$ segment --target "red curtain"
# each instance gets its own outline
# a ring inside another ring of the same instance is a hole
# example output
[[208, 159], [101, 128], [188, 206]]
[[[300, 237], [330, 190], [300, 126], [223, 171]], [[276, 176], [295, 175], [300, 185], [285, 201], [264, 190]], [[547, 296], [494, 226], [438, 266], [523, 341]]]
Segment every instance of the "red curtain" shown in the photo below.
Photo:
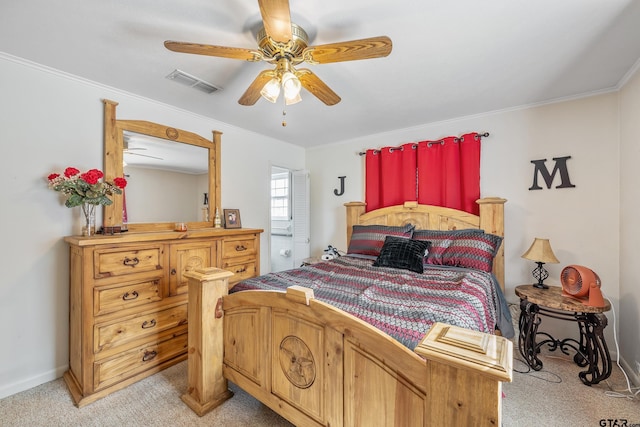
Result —
[[476, 133], [470, 133], [457, 138], [452, 136], [436, 141], [423, 141], [416, 144], [411, 143], [398, 147], [386, 147], [380, 150], [366, 150], [366, 185], [365, 198], [367, 205], [365, 210], [370, 211], [383, 207], [401, 204], [407, 201], [417, 200], [421, 204], [427, 204], [454, 208], [475, 214], [479, 214], [479, 207], [475, 202], [480, 196], [480, 136]]
[[448, 137], [438, 141], [423, 141], [418, 144], [418, 203], [460, 209], [460, 186], [459, 151], [454, 137]]
[[370, 149], [366, 151], [365, 158], [366, 175], [365, 182], [365, 195], [366, 211], [370, 211], [382, 207], [381, 195], [380, 186], [381, 188], [380, 169], [380, 159], [381, 155], [379, 150]]
[[417, 201], [416, 187], [417, 161], [416, 144], [409, 143], [398, 147], [386, 147], [379, 150], [366, 150], [366, 189], [365, 194], [366, 212], [384, 207], [402, 204], [406, 201]]
[[459, 141], [460, 153], [461, 189], [461, 200], [462, 210], [477, 215], [479, 214], [479, 207], [476, 202], [480, 197], [480, 179], [481, 137], [476, 133], [470, 133], [462, 136]]

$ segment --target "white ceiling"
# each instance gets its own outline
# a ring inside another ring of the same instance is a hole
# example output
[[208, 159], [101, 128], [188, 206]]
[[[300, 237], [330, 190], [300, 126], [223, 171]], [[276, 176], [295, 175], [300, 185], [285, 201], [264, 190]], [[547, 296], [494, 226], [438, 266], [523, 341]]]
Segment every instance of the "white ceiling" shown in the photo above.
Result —
[[125, 173], [131, 172], [126, 166], [155, 169], [190, 174], [207, 174], [209, 165], [209, 156], [206, 148], [193, 145], [176, 143], [167, 139], [162, 139], [151, 136], [125, 131], [123, 142], [125, 146], [123, 157]]
[[[281, 126], [283, 105], [260, 100], [252, 107], [243, 107], [236, 102], [261, 70], [268, 68], [269, 64], [171, 52], [163, 47], [165, 39], [255, 49], [254, 34], [261, 21], [257, 0], [38, 0], [4, 1], [0, 8], [0, 51], [11, 55], [168, 104], [245, 129], [305, 147], [486, 112], [616, 89], [640, 59], [640, 0], [406, 0], [384, 1], [360, 0], [290, 0], [291, 18], [309, 33], [311, 46], [384, 35], [393, 39], [393, 52], [386, 58], [308, 66], [343, 99], [340, 103], [329, 108], [303, 89], [303, 102], [287, 107], [287, 127]], [[177, 68], [224, 89], [208, 95], [164, 78]]]

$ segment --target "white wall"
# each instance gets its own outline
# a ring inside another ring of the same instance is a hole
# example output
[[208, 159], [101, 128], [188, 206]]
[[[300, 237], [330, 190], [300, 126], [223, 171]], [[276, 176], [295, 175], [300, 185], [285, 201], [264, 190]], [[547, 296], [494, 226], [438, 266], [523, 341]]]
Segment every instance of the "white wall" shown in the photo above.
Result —
[[[213, 129], [222, 131], [222, 207], [240, 209], [243, 227], [269, 229], [270, 166], [274, 163], [294, 169], [303, 169], [305, 153], [301, 148], [138, 97], [58, 73], [0, 54], [0, 92], [4, 101], [0, 104], [0, 137], [3, 153], [0, 157], [0, 170], [3, 186], [3, 199], [0, 211], [4, 249], [0, 264], [3, 275], [0, 284], [0, 335], [3, 343], [0, 355], [0, 398], [61, 376], [68, 365], [68, 246], [62, 241], [63, 236], [80, 233], [80, 210], [63, 207], [59, 194], [47, 188], [46, 177], [51, 172], [58, 172], [69, 166], [85, 169], [103, 167], [103, 97], [118, 102], [117, 115], [123, 119], [148, 120], [191, 131], [210, 139]], [[269, 270], [268, 233], [263, 233], [261, 244], [261, 264], [263, 273]]]
[[[204, 200], [204, 193], [208, 191], [208, 174], [190, 174], [158, 169], [127, 166], [123, 169], [128, 183], [126, 189], [126, 199], [128, 223], [165, 222], [188, 222], [203, 221], [202, 209]], [[168, 199], [172, 203], [167, 203]]]
[[[399, 145], [407, 142], [433, 139], [475, 131], [491, 133], [482, 143], [481, 178], [481, 197], [498, 196], [508, 200], [505, 206], [505, 243], [506, 297], [516, 303], [515, 286], [532, 282], [531, 271], [535, 265], [521, 257], [535, 237], [549, 238], [560, 264], [547, 264], [550, 276], [546, 283], [559, 284], [559, 273], [567, 264], [579, 264], [592, 267], [602, 279], [604, 290], [617, 310], [619, 306], [619, 177], [618, 94], [610, 93], [596, 96], [536, 107], [487, 114], [350, 140], [339, 144], [311, 149], [307, 151], [307, 169], [311, 171], [312, 239], [312, 254], [318, 254], [328, 243], [346, 251], [345, 209], [342, 203], [363, 200], [364, 158], [357, 154], [364, 149]], [[533, 166], [529, 161], [570, 155], [568, 162], [570, 178], [576, 188], [554, 189], [559, 183], [558, 175], [552, 189], [529, 191], [533, 181]], [[577, 336], [577, 326], [564, 322], [558, 326], [551, 318], [542, 322], [560, 335], [567, 334]], [[337, 197], [332, 193], [339, 183], [337, 176], [347, 175], [344, 196]], [[607, 339], [612, 341], [612, 328], [607, 328]]]
[[620, 218], [620, 308], [618, 317], [622, 319], [620, 327], [620, 345], [621, 355], [635, 373], [636, 384], [640, 384], [640, 371], [636, 364], [640, 363], [640, 287], [638, 283], [640, 279], [636, 265], [640, 252], [639, 248], [640, 236], [640, 199], [638, 189], [640, 185], [640, 119], [640, 72], [636, 72], [634, 77], [622, 88], [620, 96], [621, 104], [620, 126], [621, 130], [620, 183], [621, 189]]

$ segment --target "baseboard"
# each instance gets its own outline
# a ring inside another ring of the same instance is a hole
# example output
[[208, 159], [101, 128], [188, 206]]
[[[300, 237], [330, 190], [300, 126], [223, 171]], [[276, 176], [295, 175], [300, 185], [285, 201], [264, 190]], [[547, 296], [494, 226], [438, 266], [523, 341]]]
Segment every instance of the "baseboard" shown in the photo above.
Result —
[[0, 386], [0, 399], [19, 393], [48, 382], [61, 378], [64, 373], [68, 368], [68, 364], [30, 378], [5, 385]]
[[[636, 371], [621, 357], [620, 360], [620, 364], [621, 366], [624, 370], [633, 386], [640, 387], [640, 377]], [[615, 358], [614, 360], [613, 364], [614, 362], [615, 364]]]

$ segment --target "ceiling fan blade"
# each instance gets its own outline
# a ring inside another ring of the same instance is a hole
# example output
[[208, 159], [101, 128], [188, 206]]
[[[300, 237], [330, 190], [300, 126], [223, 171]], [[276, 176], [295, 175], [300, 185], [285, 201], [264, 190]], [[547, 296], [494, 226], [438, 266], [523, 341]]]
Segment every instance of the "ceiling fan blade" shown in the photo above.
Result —
[[159, 157], [143, 154], [128, 152], [124, 152], [124, 154], [131, 155], [139, 156], [144, 157], [160, 160], [164, 160], [164, 159]]
[[255, 104], [261, 96], [260, 92], [266, 83], [273, 78], [275, 74], [273, 70], [265, 70], [258, 74], [258, 75], [238, 101], [239, 104], [246, 106], [250, 106]]
[[304, 88], [315, 96], [328, 106], [334, 105], [340, 102], [341, 98], [319, 78], [312, 72], [308, 69], [299, 69], [296, 74], [301, 83]]
[[290, 13], [289, 0], [258, 0], [260, 10], [266, 33], [274, 40], [281, 43], [286, 43], [293, 38], [292, 34]]
[[308, 47], [303, 51], [302, 56], [306, 62], [313, 64], [316, 63], [320, 64], [384, 57], [388, 56], [392, 49], [392, 42], [390, 38], [386, 36], [381, 36], [370, 38]]
[[171, 41], [164, 41], [165, 48], [175, 52], [195, 54], [244, 60], [252, 62], [262, 61], [263, 55], [258, 51], [249, 49], [210, 45], [198, 44], [185, 42]]

